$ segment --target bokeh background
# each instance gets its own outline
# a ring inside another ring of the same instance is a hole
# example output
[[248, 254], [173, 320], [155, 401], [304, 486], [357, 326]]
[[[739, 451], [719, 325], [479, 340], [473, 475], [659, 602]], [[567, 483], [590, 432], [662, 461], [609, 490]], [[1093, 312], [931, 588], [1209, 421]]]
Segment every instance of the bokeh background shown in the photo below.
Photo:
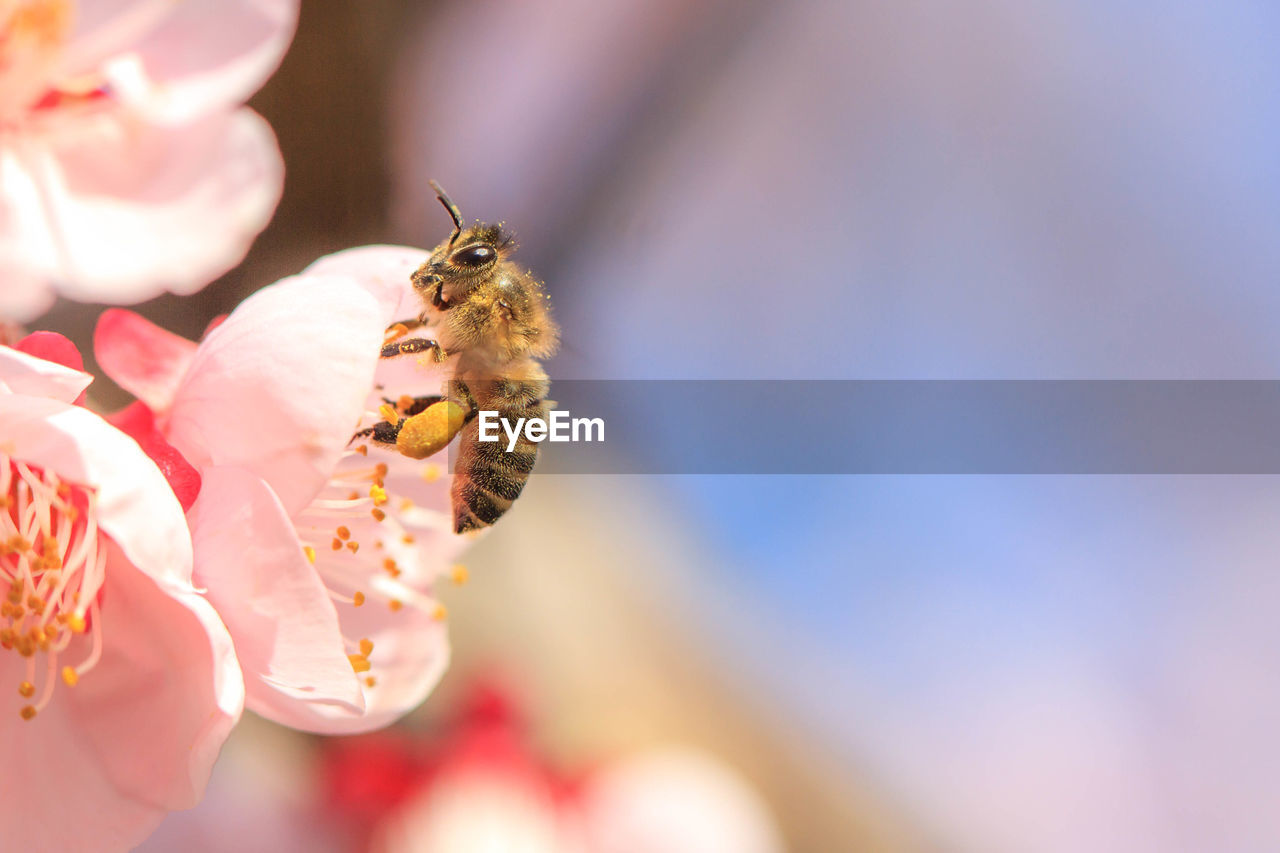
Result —
[[[1280, 361], [1280, 8], [1258, 2], [896, 2], [595, 0], [303, 0], [300, 29], [280, 71], [251, 102], [275, 127], [288, 169], [283, 203], [243, 265], [193, 298], [159, 298], [139, 310], [190, 338], [249, 293], [333, 250], [377, 241], [433, 246], [449, 227], [426, 182], [440, 179], [470, 218], [506, 219], [521, 237], [520, 258], [548, 282], [566, 343], [550, 370], [558, 378], [759, 378], [779, 381], [761, 416], [785, 417], [788, 378], [1274, 378]], [[497, 677], [521, 698], [535, 747], [555, 765], [573, 769], [672, 744], [700, 749], [740, 774], [792, 850], [1146, 851], [1280, 849], [1280, 572], [1280, 484], [1272, 477], [535, 477], [517, 507], [470, 555], [471, 582], [447, 595], [456, 661], [438, 691], [404, 728], [412, 736], [445, 730], [476, 679]], [[314, 818], [325, 775], [322, 743], [252, 721], [236, 732], [201, 808], [169, 818], [146, 850], [342, 850], [345, 836]], [[88, 342], [97, 308], [60, 303], [42, 324]], [[836, 423], [806, 441], [840, 441]], [[679, 460], [679, 440], [654, 449]]]

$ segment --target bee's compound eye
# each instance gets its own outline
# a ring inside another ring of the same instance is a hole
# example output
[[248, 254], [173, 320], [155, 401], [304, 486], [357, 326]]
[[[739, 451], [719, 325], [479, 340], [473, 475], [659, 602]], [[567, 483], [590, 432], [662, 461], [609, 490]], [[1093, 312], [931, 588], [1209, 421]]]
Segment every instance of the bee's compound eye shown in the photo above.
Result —
[[487, 245], [480, 244], [466, 247], [457, 251], [451, 255], [450, 260], [453, 265], [468, 267], [478, 267], [483, 266], [495, 259], [496, 255], [495, 249]]

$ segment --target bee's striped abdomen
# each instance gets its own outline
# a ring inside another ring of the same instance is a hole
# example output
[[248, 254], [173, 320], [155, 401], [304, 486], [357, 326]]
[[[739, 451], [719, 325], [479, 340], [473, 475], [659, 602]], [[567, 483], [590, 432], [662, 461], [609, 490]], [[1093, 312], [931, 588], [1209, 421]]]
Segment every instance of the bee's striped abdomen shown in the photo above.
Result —
[[[480, 442], [478, 418], [473, 418], [461, 429], [452, 488], [452, 500], [455, 532], [460, 533], [494, 524], [511, 506], [521, 493], [536, 462], [538, 445], [521, 433], [512, 451], [507, 452], [508, 438], [504, 432], [496, 442]], [[544, 401], [538, 400], [527, 405], [496, 409], [501, 417], [513, 425], [521, 418], [546, 418], [547, 408]]]

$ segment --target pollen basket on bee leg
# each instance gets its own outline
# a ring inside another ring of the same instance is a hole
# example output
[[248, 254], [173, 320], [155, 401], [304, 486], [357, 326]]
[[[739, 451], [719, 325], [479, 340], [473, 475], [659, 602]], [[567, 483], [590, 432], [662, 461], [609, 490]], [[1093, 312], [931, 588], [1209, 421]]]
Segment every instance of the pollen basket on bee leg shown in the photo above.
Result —
[[404, 420], [400, 426], [396, 441], [397, 450], [403, 455], [415, 459], [423, 459], [435, 454], [447, 446], [463, 425], [467, 412], [454, 401], [444, 400], [433, 404], [423, 411]]

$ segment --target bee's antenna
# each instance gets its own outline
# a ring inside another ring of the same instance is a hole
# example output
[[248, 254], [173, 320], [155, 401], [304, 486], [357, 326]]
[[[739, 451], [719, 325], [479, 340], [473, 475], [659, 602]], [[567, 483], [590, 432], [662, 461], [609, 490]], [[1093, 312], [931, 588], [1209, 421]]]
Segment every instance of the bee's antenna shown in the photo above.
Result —
[[449, 213], [454, 223], [454, 230], [448, 244], [452, 246], [454, 242], [459, 237], [463, 227], [463, 219], [457, 206], [449, 197], [439, 184], [433, 180], [429, 180], [430, 185], [435, 191], [439, 200], [444, 206]]

